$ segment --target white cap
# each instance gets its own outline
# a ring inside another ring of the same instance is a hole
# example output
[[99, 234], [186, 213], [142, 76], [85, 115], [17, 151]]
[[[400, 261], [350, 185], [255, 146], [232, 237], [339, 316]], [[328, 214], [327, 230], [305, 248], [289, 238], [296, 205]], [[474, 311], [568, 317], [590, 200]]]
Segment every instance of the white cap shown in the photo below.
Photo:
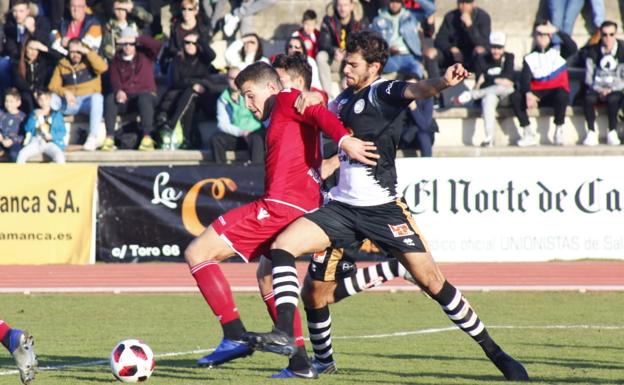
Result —
[[492, 32], [489, 38], [489, 42], [491, 46], [499, 46], [503, 47], [504, 46], [506, 41], [506, 37], [504, 33], [502, 32]]

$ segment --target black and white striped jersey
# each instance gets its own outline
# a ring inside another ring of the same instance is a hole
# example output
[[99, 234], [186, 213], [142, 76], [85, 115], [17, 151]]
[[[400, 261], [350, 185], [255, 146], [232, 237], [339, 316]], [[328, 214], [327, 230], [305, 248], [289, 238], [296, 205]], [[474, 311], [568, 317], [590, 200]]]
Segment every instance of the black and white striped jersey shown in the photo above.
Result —
[[402, 195], [397, 190], [397, 178], [395, 164], [396, 149], [400, 138], [403, 122], [403, 115], [407, 106], [411, 101], [402, 96], [407, 83], [400, 81], [390, 81], [378, 79], [366, 88], [356, 93], [350, 87], [342, 92], [330, 105], [330, 109], [339, 116], [346, 128], [352, 131], [354, 136], [362, 140], [374, 142], [380, 157], [377, 161], [377, 165], [372, 167], [350, 159], [342, 150], [339, 151], [340, 171], [338, 185], [330, 190], [330, 198], [342, 202], [356, 206], [367, 206], [385, 204], [398, 198]]

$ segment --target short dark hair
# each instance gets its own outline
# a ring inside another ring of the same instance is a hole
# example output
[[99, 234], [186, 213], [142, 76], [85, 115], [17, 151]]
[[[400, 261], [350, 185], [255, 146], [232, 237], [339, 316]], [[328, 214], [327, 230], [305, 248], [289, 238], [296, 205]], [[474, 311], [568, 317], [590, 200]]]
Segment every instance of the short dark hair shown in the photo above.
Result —
[[18, 89], [14, 87], [11, 87], [5, 91], [5, 100], [7, 96], [10, 96], [15, 98], [21, 101], [21, 95]]
[[315, 20], [317, 19], [317, 15], [315, 11], [311, 9], [306, 9], [308, 10], [304, 11], [302, 18], [302, 22], [304, 22], [308, 20]]
[[11, 8], [15, 7], [17, 5], [21, 5], [23, 4], [29, 7], [31, 3], [30, 4], [30, 0], [14, 0], [9, 4], [11, 4], [10, 7]]
[[238, 74], [235, 80], [236, 85], [239, 89], [247, 82], [259, 83], [260, 82], [272, 82], [280, 88], [282, 87], [278, 74], [272, 66], [262, 61], [257, 61], [246, 67]]
[[293, 78], [302, 77], [307, 91], [311, 88], [312, 75], [312, 70], [306, 55], [302, 53], [292, 54], [293, 55], [280, 54], [276, 56], [273, 62], [273, 67], [283, 69]]
[[368, 64], [377, 63], [381, 63], [380, 73], [389, 58], [388, 45], [381, 35], [376, 32], [364, 30], [350, 34], [347, 40], [346, 47], [346, 53], [360, 53], [364, 59]]
[[82, 45], [83, 44], [80, 38], [76, 37], [69, 40], [67, 46], [68, 47], [73, 44], [78, 44]]
[[600, 25], [600, 30], [601, 30], [606, 27], [614, 27], [617, 32], [618, 27], [617, 23], [612, 21], [606, 20]]
[[539, 19], [534, 23], [533, 30], [534, 30], [538, 27], [544, 25], [548, 25], [550, 21], [547, 19]]

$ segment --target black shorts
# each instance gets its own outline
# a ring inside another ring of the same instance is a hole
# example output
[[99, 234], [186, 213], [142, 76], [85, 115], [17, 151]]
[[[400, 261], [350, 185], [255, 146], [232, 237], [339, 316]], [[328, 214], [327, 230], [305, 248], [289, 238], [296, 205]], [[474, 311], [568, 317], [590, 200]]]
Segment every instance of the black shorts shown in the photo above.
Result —
[[413, 219], [406, 203], [402, 198], [385, 204], [374, 206], [354, 206], [336, 201], [331, 201], [326, 205], [311, 213], [305, 214], [306, 218], [318, 225], [328, 236], [334, 249], [348, 248], [355, 244], [360, 244], [364, 239], [368, 238], [388, 253], [427, 252], [427, 248], [422, 240], [417, 227]]
[[355, 260], [355, 256], [359, 249], [356, 247], [346, 249], [330, 247], [323, 251], [319, 252], [313, 254], [308, 269], [308, 275], [314, 280], [328, 282], [335, 281], [355, 275], [357, 270]]

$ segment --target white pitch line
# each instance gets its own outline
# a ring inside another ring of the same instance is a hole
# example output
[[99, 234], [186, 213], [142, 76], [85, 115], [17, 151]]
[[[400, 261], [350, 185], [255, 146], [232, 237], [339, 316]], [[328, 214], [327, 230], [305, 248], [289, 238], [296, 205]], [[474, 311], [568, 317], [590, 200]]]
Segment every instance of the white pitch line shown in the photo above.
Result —
[[[607, 330], [624, 330], [624, 325], [522, 325], [518, 326], [510, 325], [494, 325], [487, 328], [490, 329], [538, 329], [551, 330], [555, 329], [562, 330], [576, 329]], [[411, 331], [396, 332], [392, 333], [355, 336], [333, 336], [332, 339], [339, 340], [370, 339], [396, 337], [425, 334], [430, 334], [461, 330], [455, 326], [441, 328], [430, 328]], [[78, 363], [53, 366], [40, 367], [38, 371], [49, 371], [80, 367], [96, 366], [108, 364], [110, 360], [97, 360]], [[155, 358], [183, 356], [187, 355], [208, 353], [214, 351], [214, 349], [199, 349], [195, 350], [182, 352], [171, 352], [155, 354]], [[8, 370], [6, 371], [0, 371], [0, 376], [19, 374], [17, 370]]]

